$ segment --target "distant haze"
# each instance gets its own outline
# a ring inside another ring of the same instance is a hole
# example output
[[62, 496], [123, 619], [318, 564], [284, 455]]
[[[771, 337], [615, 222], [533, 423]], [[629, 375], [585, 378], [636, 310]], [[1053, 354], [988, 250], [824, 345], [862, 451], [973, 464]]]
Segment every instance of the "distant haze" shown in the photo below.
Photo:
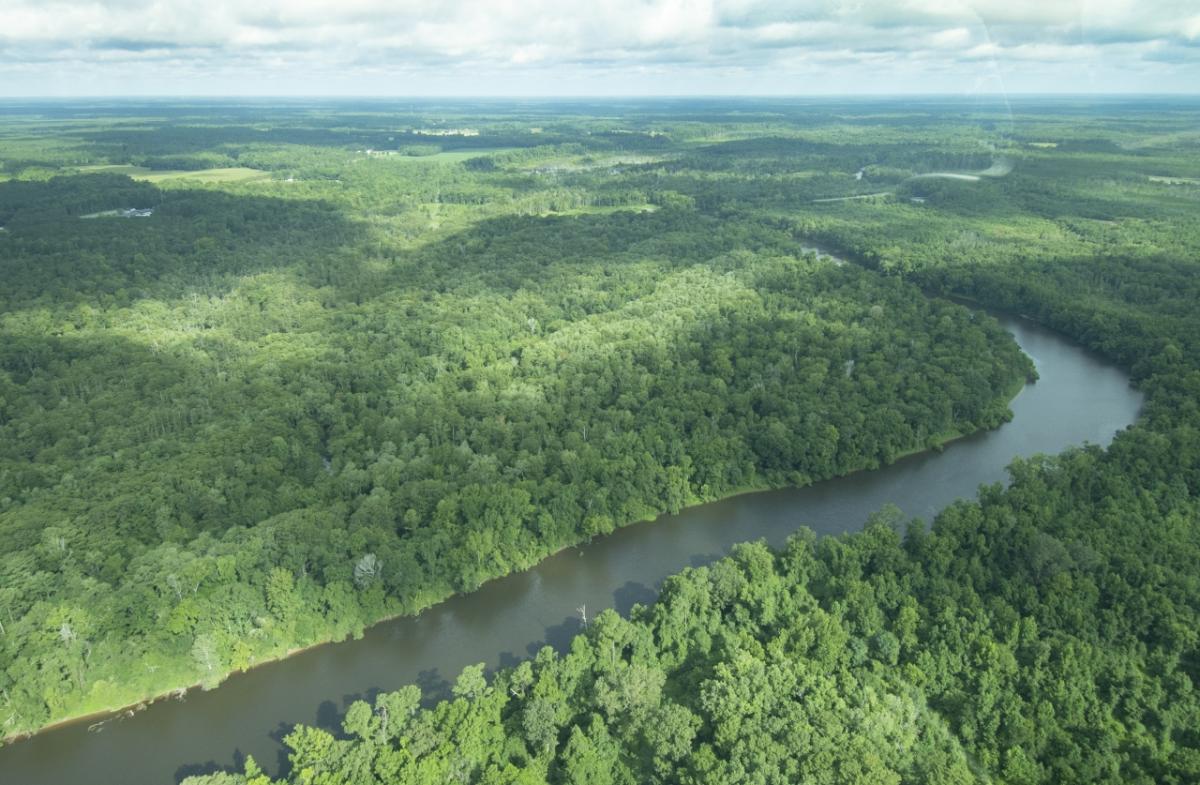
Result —
[[1200, 5], [1194, 0], [825, 0], [810, 2], [757, 2], [753, 0], [602, 0], [579, 4], [553, 0], [337, 0], [4, 0], [0, 5], [0, 96], [173, 95], [660, 95], [894, 93], [992, 94], [1010, 92], [1196, 92], [1200, 81]]

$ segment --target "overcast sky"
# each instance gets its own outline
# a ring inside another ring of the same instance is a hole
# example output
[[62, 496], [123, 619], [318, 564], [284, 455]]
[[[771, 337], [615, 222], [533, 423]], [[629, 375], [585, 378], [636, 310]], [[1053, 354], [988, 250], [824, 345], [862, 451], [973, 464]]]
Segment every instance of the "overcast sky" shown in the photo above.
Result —
[[707, 95], [867, 93], [1192, 92], [1200, 91], [1200, 0], [817, 0], [813, 2], [761, 2], [757, 0], [333, 0], [0, 0], [0, 96], [138, 95]]

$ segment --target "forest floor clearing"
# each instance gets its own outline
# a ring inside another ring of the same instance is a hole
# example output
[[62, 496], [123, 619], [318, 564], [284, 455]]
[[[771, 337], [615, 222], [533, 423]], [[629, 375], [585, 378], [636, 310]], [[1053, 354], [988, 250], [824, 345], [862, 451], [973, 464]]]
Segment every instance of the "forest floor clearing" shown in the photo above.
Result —
[[191, 180], [209, 182], [239, 182], [266, 179], [271, 177], [270, 172], [242, 167], [218, 168], [199, 170], [157, 170], [131, 165], [101, 165], [97, 166], [80, 167], [79, 171], [85, 173], [100, 173], [125, 174], [134, 179], [155, 183], [166, 181]]

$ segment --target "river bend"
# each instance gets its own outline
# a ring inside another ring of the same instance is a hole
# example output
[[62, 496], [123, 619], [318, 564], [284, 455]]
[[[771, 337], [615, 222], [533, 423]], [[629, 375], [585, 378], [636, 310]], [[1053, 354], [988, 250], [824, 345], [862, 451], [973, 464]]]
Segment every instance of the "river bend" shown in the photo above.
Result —
[[192, 691], [184, 700], [164, 700], [131, 717], [107, 722], [99, 732], [90, 732], [86, 723], [71, 724], [0, 749], [0, 782], [4, 785], [167, 785], [189, 775], [237, 765], [250, 753], [269, 772], [278, 773], [284, 750], [279, 740], [294, 722], [334, 727], [350, 701], [416, 682], [431, 696], [441, 695], [463, 666], [485, 660], [490, 667], [510, 665], [548, 643], [561, 648], [579, 628], [577, 608], [585, 605], [589, 616], [612, 606], [625, 613], [636, 602], [651, 601], [661, 580], [689, 565], [700, 565], [727, 553], [733, 543], [761, 538], [776, 546], [802, 524], [827, 535], [860, 528], [868, 515], [890, 501], [909, 515], [928, 519], [955, 499], [973, 496], [979, 484], [1002, 481], [1013, 457], [1056, 452], [1087, 442], [1104, 445], [1138, 416], [1143, 399], [1119, 370], [1055, 333], [1017, 318], [1000, 319], [1035, 363], [1041, 380], [1025, 388], [1011, 404], [1015, 418], [995, 431], [977, 434], [949, 445], [944, 452], [913, 455], [883, 469], [831, 480], [810, 487], [748, 494], [666, 515], [653, 523], [629, 526], [583, 547], [560, 552], [529, 570], [487, 583], [475, 593], [450, 599], [416, 616], [383, 623], [368, 630], [363, 639], [322, 646], [232, 677], [211, 692]]

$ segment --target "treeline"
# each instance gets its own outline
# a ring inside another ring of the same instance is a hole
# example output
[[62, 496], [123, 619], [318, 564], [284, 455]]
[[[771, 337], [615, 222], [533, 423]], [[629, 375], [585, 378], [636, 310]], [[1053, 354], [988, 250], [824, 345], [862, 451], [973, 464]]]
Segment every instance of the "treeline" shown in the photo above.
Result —
[[[7, 547], [0, 559], [0, 676], [6, 732], [16, 732], [226, 674], [307, 643], [344, 637], [387, 615], [411, 612], [621, 525], [745, 489], [802, 484], [884, 463], [1007, 418], [1006, 402], [1033, 368], [998, 324], [950, 303], [927, 300], [915, 286], [803, 255], [792, 231], [753, 220], [723, 220], [684, 209], [554, 218], [497, 217], [416, 245], [391, 240], [362, 219], [405, 187], [446, 188], [433, 172], [406, 179], [399, 164], [327, 190], [327, 202], [169, 189], [151, 219], [73, 219], [17, 227], [0, 237], [5, 288], [0, 333], [0, 519]], [[126, 179], [0, 184], [49, 201], [111, 181], [108, 208], [132, 186]]]
[[[421, 783], [448, 781], [487, 783], [903, 783], [1190, 783], [1200, 778], [1200, 699], [1195, 691], [1200, 557], [1199, 506], [1175, 477], [1171, 454], [1156, 450], [1148, 433], [1120, 436], [1107, 454], [1093, 448], [1013, 464], [1011, 488], [985, 487], [978, 502], [960, 502], [939, 515], [930, 529], [911, 523], [902, 538], [897, 513], [883, 511], [860, 534], [820, 539], [802, 530], [778, 553], [760, 544], [737, 545], [730, 558], [668, 578], [656, 603], [634, 609], [628, 621], [607, 610], [559, 656], [548, 647], [531, 660], [486, 679], [481, 665], [467, 668], [454, 680], [452, 699], [422, 710], [418, 688], [409, 687], [349, 706], [339, 731], [299, 726], [287, 736], [289, 772], [274, 781], [248, 759], [244, 772], [191, 778], [188, 785]], [[1152, 465], [1145, 462], [1147, 447], [1160, 455]]]
[[[142, 208], [156, 206], [160, 200], [158, 190], [149, 184], [134, 181], [124, 175], [106, 174], [96, 174], [80, 177], [57, 177], [44, 181], [6, 181], [0, 189], [0, 226], [7, 226], [11, 231], [23, 224], [41, 224], [59, 222], [99, 211], [133, 207]], [[0, 263], [10, 267], [18, 260], [7, 254]], [[19, 277], [9, 285], [20, 285]]]
[[[422, 711], [415, 687], [351, 705], [340, 730], [298, 727], [287, 739], [292, 767], [280, 782], [420, 782], [442, 779], [492, 783], [831, 782], [1191, 783], [1200, 779], [1199, 619], [1200, 502], [1200, 320], [1197, 315], [1195, 188], [1160, 186], [1136, 175], [1141, 170], [1196, 178], [1195, 150], [1168, 139], [1178, 122], [1141, 115], [1137, 132], [1088, 110], [1062, 119], [1043, 109], [1022, 118], [1024, 138], [1060, 147], [1017, 151], [1013, 176], [976, 183], [922, 183], [925, 205], [894, 201], [834, 203], [781, 215], [779, 206], [799, 206], [812, 192], [742, 175], [770, 155], [788, 155], [784, 144], [745, 145], [724, 164], [653, 166], [609, 179], [608, 188], [655, 182], [731, 223], [757, 217], [847, 253], [865, 265], [933, 289], [1030, 315], [1128, 367], [1149, 396], [1144, 419], [1103, 451], [1091, 447], [1013, 464], [1011, 488], [984, 488], [978, 499], [941, 512], [929, 530], [914, 524], [900, 537], [893, 517], [884, 513], [861, 534], [821, 541], [801, 533], [777, 554], [755, 544], [738, 547], [731, 559], [668, 579], [657, 604], [634, 611], [629, 622], [606, 613], [560, 657], [549, 651], [487, 680], [477, 667], [456, 680], [453, 698]], [[861, 152], [915, 122], [884, 118]], [[270, 782], [251, 761], [244, 774], [215, 774], [208, 782]]]
[[[990, 489], [901, 538], [886, 515], [858, 537], [818, 541], [801, 534], [780, 554], [745, 545], [728, 561], [669, 580], [660, 602], [625, 621], [606, 613], [561, 657], [549, 652], [489, 680], [477, 667], [458, 678], [454, 699], [420, 711], [413, 687], [349, 709], [342, 732], [297, 728], [288, 782], [648, 782], [943, 781], [1191, 783], [1198, 779], [1196, 564], [1200, 448], [1195, 187], [1158, 184], [1139, 173], [1200, 178], [1188, 132], [1196, 114], [1140, 115], [1136, 127], [1077, 110], [1022, 115], [1024, 147], [953, 114], [877, 115], [875, 105], [821, 116], [793, 109], [758, 120], [707, 105], [622, 121], [557, 118], [529, 152], [486, 153], [496, 168], [354, 158], [343, 137], [225, 135], [152, 133], [142, 155], [226, 154], [235, 141], [265, 169], [311, 173], [314, 181], [166, 190], [152, 219], [13, 223], [0, 237], [0, 526], [8, 549], [0, 559], [0, 697], [7, 732], [222, 675], [307, 642], [342, 637], [632, 520], [746, 488], [816, 481], [1003, 420], [1003, 399], [1031, 370], [996, 324], [920, 294], [917, 286], [1032, 315], [1128, 367], [1149, 395], [1145, 419], [1103, 452], [1090, 448], [1014, 465], [1012, 489]], [[928, 163], [983, 168], [981, 140], [1014, 159], [1012, 174], [975, 183], [922, 181], [922, 205], [899, 198], [813, 204], [815, 198], [866, 193]], [[80, 157], [74, 141], [4, 144], [5, 162]], [[0, 183], [11, 205], [71, 198], [67, 184]], [[512, 213], [631, 205], [643, 197], [659, 212], [536, 218]], [[583, 158], [628, 144], [664, 160], [591, 169]], [[804, 257], [798, 247], [811, 240], [846, 253], [872, 272]], [[255, 769], [210, 780], [266, 782]], [[546, 178], [521, 166], [566, 160]], [[93, 152], [113, 155], [114, 134]]]

